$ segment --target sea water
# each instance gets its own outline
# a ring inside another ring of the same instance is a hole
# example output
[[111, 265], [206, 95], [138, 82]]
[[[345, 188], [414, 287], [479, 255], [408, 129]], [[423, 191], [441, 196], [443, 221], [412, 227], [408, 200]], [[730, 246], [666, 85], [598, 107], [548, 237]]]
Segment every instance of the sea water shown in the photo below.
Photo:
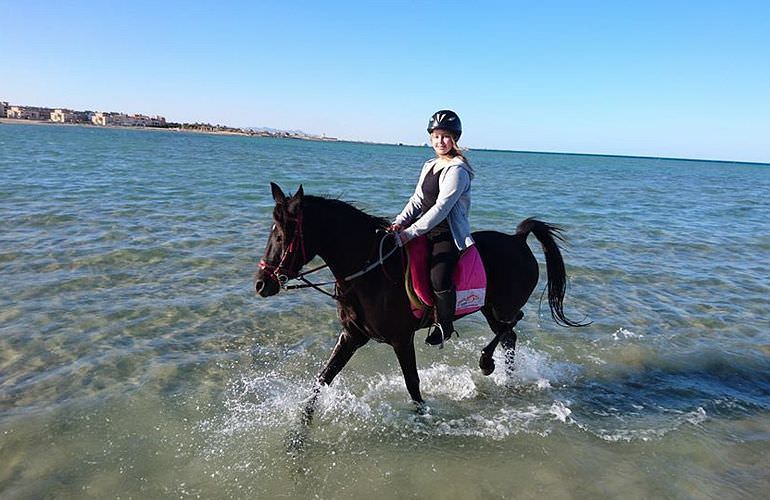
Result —
[[[318, 411], [301, 450], [287, 450], [287, 439], [300, 430], [298, 410], [340, 331], [332, 299], [312, 291], [283, 292], [265, 300], [254, 295], [252, 279], [271, 224], [270, 180], [292, 193], [302, 183], [306, 193], [340, 197], [375, 215], [394, 217], [410, 195], [429, 148], [83, 127], [0, 124], [0, 497], [291, 498], [756, 497], [770, 491], [770, 271], [770, 165], [659, 159], [481, 151], [467, 153], [474, 167], [472, 227], [510, 232], [529, 215], [563, 226], [569, 241], [562, 249], [570, 281], [565, 305], [568, 316], [593, 322], [581, 330], [556, 326], [540, 299], [545, 275], [523, 312], [514, 369], [506, 375], [499, 352], [496, 373], [485, 378], [477, 368], [478, 354], [492, 336], [480, 314], [457, 322], [461, 336], [440, 350], [426, 346], [417, 332], [417, 358], [427, 411], [415, 413], [391, 347], [373, 342], [360, 349], [332, 386], [321, 391]], [[542, 266], [545, 260], [536, 239], [528, 240]]]

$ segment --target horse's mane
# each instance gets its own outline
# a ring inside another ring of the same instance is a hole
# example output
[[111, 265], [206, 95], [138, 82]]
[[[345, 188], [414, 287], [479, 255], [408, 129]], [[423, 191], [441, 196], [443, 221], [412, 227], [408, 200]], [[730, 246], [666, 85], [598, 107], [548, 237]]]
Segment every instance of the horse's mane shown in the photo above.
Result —
[[339, 212], [348, 216], [348, 217], [360, 219], [377, 228], [386, 228], [391, 223], [388, 219], [381, 217], [371, 215], [365, 212], [351, 203], [340, 200], [341, 199], [309, 195], [304, 195], [304, 202], [313, 205], [323, 206], [332, 211]]

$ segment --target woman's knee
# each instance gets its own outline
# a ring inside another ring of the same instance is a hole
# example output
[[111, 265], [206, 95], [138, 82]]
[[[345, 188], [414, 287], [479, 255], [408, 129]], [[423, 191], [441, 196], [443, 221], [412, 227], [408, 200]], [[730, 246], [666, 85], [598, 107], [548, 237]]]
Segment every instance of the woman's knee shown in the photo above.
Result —
[[432, 267], [430, 275], [432, 290], [439, 291], [446, 290], [451, 288], [453, 284], [452, 281], [452, 274], [453, 268], [445, 263], [443, 263]]

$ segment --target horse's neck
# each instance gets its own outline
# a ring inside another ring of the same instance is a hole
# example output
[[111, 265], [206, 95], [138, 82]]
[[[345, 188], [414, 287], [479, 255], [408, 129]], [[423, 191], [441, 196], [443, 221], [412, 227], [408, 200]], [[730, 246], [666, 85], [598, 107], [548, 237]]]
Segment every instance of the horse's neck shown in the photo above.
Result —
[[343, 218], [338, 218], [333, 215], [321, 216], [320, 232], [320, 241], [318, 253], [329, 267], [336, 279], [341, 280], [350, 275], [363, 269], [370, 258], [376, 243], [376, 228], [359, 220], [346, 222]]

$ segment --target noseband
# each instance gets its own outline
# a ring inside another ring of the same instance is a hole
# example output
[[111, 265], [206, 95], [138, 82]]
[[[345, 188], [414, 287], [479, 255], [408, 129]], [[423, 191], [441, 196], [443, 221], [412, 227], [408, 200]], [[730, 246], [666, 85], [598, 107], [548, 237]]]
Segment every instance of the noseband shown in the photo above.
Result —
[[[301, 211], [295, 218], [287, 218], [287, 222], [295, 222], [295, 228], [294, 234], [291, 240], [284, 250], [277, 266], [273, 266], [266, 261], [264, 256], [259, 263], [259, 267], [268, 276], [277, 282], [279, 286], [284, 287], [289, 280], [297, 277], [301, 268], [307, 260], [303, 234], [302, 215]], [[299, 260], [300, 254], [296, 249], [301, 249], [301, 260]]]

